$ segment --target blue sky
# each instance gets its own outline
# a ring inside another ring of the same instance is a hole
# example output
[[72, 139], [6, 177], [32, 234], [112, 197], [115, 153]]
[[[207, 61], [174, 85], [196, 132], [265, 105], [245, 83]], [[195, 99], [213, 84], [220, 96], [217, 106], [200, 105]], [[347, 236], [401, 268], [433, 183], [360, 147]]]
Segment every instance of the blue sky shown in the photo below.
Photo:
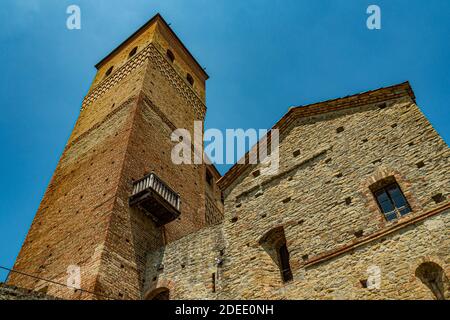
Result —
[[[157, 12], [161, 13], [186, 45], [211, 76], [207, 86], [207, 128], [269, 128], [291, 107], [347, 95], [409, 80], [416, 94], [418, 104], [436, 129], [448, 143], [450, 139], [448, 116], [450, 73], [450, 1], [434, 0], [371, 0], [316, 0], [312, 1], [286, 0], [176, 0], [153, 1], [149, 0], [3, 0], [0, 13], [0, 92], [1, 102], [0, 139], [2, 154], [0, 161], [1, 180], [0, 191], [0, 265], [11, 268], [77, 117], [82, 100], [95, 74], [94, 65]], [[382, 30], [372, 32], [366, 28], [366, 8], [371, 4], [380, 5], [382, 12]], [[82, 14], [82, 30], [70, 31], [66, 28], [66, 8], [72, 4], [80, 5]], [[6, 274], [0, 272], [0, 281]], [[227, 166], [219, 168], [223, 173]]]

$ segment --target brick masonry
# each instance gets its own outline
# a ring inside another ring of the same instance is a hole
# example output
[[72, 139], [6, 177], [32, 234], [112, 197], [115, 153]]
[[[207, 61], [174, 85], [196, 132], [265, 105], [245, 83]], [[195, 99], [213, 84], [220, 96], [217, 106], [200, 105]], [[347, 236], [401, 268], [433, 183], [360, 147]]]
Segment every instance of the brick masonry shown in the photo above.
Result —
[[[98, 299], [100, 295], [115, 299], [151, 299], [168, 290], [171, 299], [433, 299], [433, 292], [418, 276], [424, 263], [441, 266], [440, 283], [445, 296], [449, 297], [449, 209], [450, 178], [449, 149], [418, 108], [410, 85], [405, 83], [352, 96], [291, 109], [274, 127], [280, 130], [280, 169], [276, 172], [267, 172], [264, 165], [236, 165], [223, 177], [210, 165], [176, 165], [170, 160], [174, 143], [169, 137], [175, 128], [186, 128], [192, 135], [194, 120], [203, 121], [207, 109], [204, 103], [206, 75], [161, 17], [157, 16], [97, 65], [98, 72], [81, 108], [80, 115], [40, 206], [14, 267], [18, 271], [60, 283], [66, 283], [68, 265], [81, 266], [81, 287], [98, 295], [80, 292], [14, 273], [7, 279], [9, 284], [67, 299]], [[128, 205], [133, 183], [152, 171], [181, 196], [181, 214], [178, 219], [158, 228], [143, 210]], [[387, 179], [398, 183], [411, 207], [411, 213], [394, 222], [387, 222], [373, 197], [372, 189]], [[293, 279], [286, 283], [282, 280], [278, 258], [274, 246], [285, 240]], [[166, 54], [167, 48], [176, 54], [172, 63]], [[195, 79], [192, 87], [185, 78], [188, 72]], [[130, 58], [129, 53], [136, 46], [138, 52]], [[114, 71], [107, 77], [105, 72], [112, 67]], [[380, 281], [375, 285], [371, 282], [375, 276]]]

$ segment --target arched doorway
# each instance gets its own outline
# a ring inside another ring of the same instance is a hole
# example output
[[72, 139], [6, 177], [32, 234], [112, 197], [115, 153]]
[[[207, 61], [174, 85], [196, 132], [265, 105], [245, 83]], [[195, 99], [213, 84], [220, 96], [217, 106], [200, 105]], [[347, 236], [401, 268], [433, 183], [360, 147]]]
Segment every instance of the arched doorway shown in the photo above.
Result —
[[416, 270], [415, 274], [431, 291], [437, 300], [446, 300], [446, 292], [448, 289], [449, 284], [445, 274], [442, 268], [437, 264], [433, 262], [425, 262], [420, 265]]
[[158, 288], [152, 291], [146, 296], [145, 300], [170, 300], [170, 291], [168, 288], [162, 287], [163, 288]]

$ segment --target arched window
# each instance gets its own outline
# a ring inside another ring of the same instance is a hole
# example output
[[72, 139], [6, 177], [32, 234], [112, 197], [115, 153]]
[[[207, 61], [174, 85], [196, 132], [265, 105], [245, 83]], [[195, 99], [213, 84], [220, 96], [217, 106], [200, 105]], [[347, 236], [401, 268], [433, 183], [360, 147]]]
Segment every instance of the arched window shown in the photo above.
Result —
[[411, 212], [411, 208], [400, 187], [392, 176], [375, 184], [370, 187], [380, 209], [384, 215], [387, 221], [392, 221], [398, 219], [407, 214]]
[[288, 282], [294, 279], [293, 277], [290, 265], [289, 252], [287, 247], [285, 235], [283, 226], [272, 229], [268, 232], [260, 239], [259, 243], [269, 255], [279, 268], [281, 274], [281, 278], [283, 282]]
[[190, 85], [193, 86], [194, 84], [194, 80], [192, 76], [188, 73], [186, 77], [187, 80]]
[[138, 47], [134, 47], [130, 52], [128, 58], [130, 58], [134, 56], [137, 52]]
[[110, 76], [113, 70], [114, 66], [112, 66], [106, 71], [105, 76], [106, 78], [107, 76], [108, 78], [109, 74]]
[[170, 300], [170, 291], [168, 288], [162, 287], [163, 288], [158, 288], [154, 290], [147, 295], [145, 299], [148, 300]]
[[167, 56], [169, 60], [173, 63], [175, 60], [175, 56], [171, 50], [169, 48], [166, 53]]
[[425, 262], [420, 265], [416, 270], [415, 274], [422, 282], [424, 284], [429, 288], [437, 300], [445, 300], [446, 296], [446, 287], [448, 287], [448, 281], [442, 268], [438, 264], [431, 262]]

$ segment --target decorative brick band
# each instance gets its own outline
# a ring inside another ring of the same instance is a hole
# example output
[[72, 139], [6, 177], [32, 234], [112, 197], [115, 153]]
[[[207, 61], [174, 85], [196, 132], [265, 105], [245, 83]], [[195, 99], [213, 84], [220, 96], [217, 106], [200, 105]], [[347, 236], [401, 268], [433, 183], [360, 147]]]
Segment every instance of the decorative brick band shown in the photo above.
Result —
[[119, 68], [108, 77], [103, 80], [89, 92], [82, 102], [82, 111], [106, 92], [108, 91], [123, 79], [129, 75], [132, 71], [141, 66], [149, 59], [153, 61], [159, 70], [171, 84], [188, 102], [188, 103], [193, 105], [195, 110], [197, 119], [204, 119], [206, 112], [206, 107], [202, 100], [184, 78], [180, 76], [173, 66], [161, 52], [156, 47], [152, 42], [147, 46], [125, 64]]
[[[368, 106], [378, 103], [382, 103], [406, 97], [409, 97], [410, 101], [415, 102], [415, 95], [408, 81], [400, 84], [341, 98], [315, 103], [310, 105], [290, 108], [288, 112], [271, 128], [279, 130], [280, 137], [289, 129], [291, 124], [297, 119], [320, 115], [336, 111], [345, 110], [349, 108]], [[247, 164], [236, 164], [231, 168], [227, 172], [217, 183], [221, 190], [225, 191], [250, 165], [248, 164], [249, 152], [244, 155]], [[271, 140], [271, 133], [269, 130], [265, 143], [270, 144]], [[262, 143], [260, 140], [257, 145]]]
[[79, 141], [88, 135], [93, 131], [98, 128], [107, 121], [124, 108], [127, 107], [138, 99], [138, 96], [132, 96], [111, 112], [106, 115], [103, 119], [90, 128], [68, 143], [65, 148], [64, 153]]
[[356, 241], [343, 246], [337, 249], [327, 251], [309, 259], [309, 260], [299, 266], [307, 268], [329, 260], [336, 257], [360, 247], [375, 241], [383, 237], [398, 231], [406, 227], [442, 213], [449, 209], [450, 209], [450, 202], [444, 205], [426, 212], [422, 214], [408, 218], [403, 219], [397, 223], [389, 226], [382, 230], [378, 231]]

